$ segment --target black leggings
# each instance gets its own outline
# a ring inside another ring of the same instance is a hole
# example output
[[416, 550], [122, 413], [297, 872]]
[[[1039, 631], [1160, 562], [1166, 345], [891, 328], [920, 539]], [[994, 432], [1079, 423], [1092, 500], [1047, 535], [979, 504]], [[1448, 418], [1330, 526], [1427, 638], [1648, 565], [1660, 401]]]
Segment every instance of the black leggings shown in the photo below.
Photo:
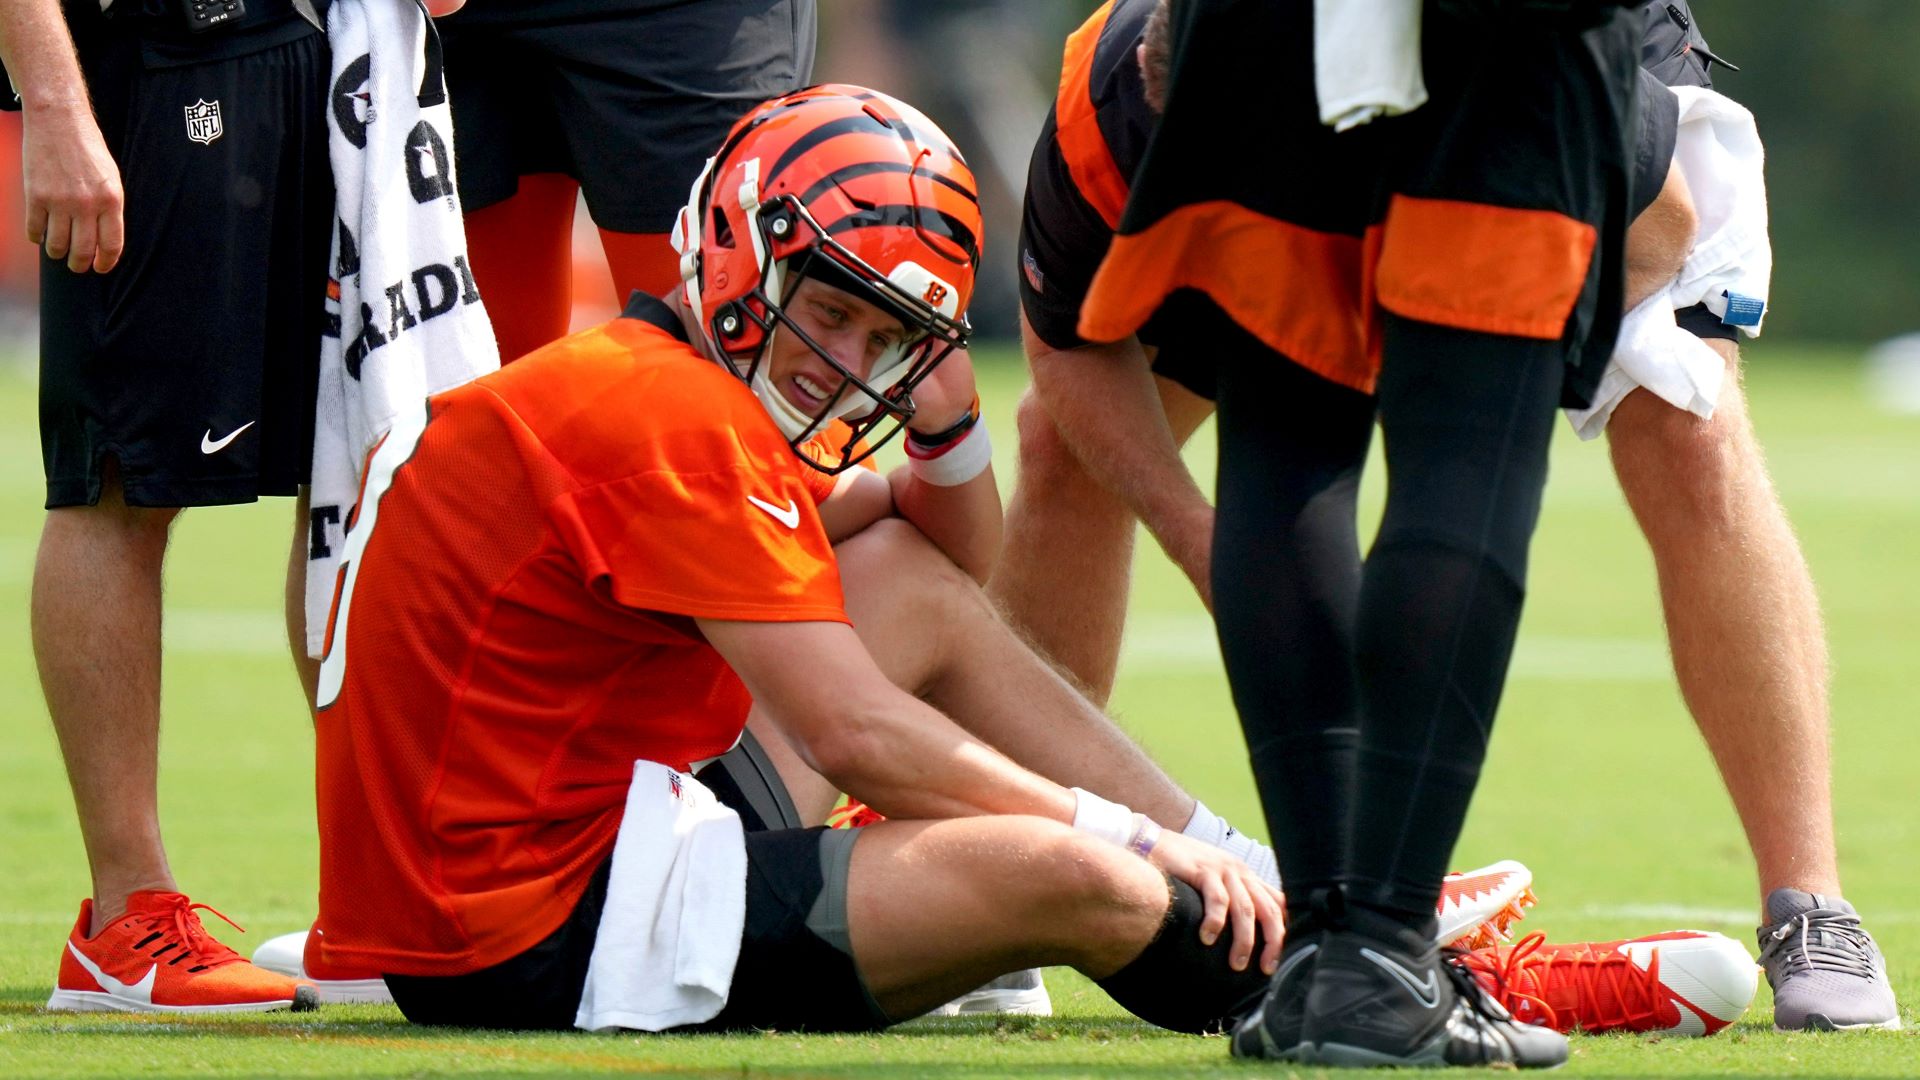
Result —
[[[1220, 380], [1218, 514], [1212, 566], [1216, 616], [1227, 670], [1288, 895], [1301, 899], [1336, 883], [1354, 900], [1412, 921], [1429, 919], [1483, 761], [1522, 606], [1528, 545], [1538, 516], [1552, 426], [1564, 375], [1562, 344], [1464, 332], [1385, 315], [1383, 372], [1374, 398], [1337, 386], [1280, 359], [1224, 365]], [[1377, 407], [1389, 478], [1386, 515], [1363, 567], [1356, 534], [1355, 497]]]

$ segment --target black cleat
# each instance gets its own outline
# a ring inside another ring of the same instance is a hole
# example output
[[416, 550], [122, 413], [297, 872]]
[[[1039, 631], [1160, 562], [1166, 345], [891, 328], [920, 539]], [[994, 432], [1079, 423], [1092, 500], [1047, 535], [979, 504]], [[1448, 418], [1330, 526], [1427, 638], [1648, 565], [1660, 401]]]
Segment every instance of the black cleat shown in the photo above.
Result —
[[1316, 958], [1327, 935], [1310, 916], [1290, 920], [1280, 965], [1262, 1001], [1234, 1026], [1230, 1046], [1235, 1058], [1294, 1060], [1302, 1048], [1301, 1032], [1304, 1008]]
[[1569, 1048], [1563, 1035], [1518, 1022], [1480, 989], [1470, 976], [1443, 962], [1429, 926], [1422, 932], [1361, 909], [1345, 912], [1346, 928], [1328, 932], [1315, 957], [1295, 1052], [1281, 1055], [1301, 1063], [1338, 1066], [1463, 1066], [1552, 1067], [1565, 1063]]

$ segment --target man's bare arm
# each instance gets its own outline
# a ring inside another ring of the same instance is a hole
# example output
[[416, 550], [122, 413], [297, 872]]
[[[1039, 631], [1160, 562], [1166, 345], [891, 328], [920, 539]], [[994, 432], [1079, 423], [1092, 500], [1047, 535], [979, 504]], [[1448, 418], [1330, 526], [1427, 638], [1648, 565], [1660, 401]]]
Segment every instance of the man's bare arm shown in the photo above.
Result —
[[892, 818], [937, 819], [985, 814], [1031, 814], [1071, 823], [1076, 799], [1070, 791], [1024, 769], [954, 724], [943, 714], [889, 683], [850, 626], [837, 623], [764, 623], [700, 619], [701, 630], [748, 687], [757, 705], [771, 716], [805, 762], [837, 786]]
[[27, 238], [75, 272], [107, 272], [118, 262], [124, 246], [123, 195], [119, 171], [102, 137], [92, 111], [75, 51], [57, 0], [12, 0], [0, 5], [0, 52], [20, 96], [23, 113], [23, 170]]
[[1094, 480], [1124, 502], [1142, 521], [1211, 607], [1209, 572], [1214, 509], [1187, 469], [1166, 416], [1147, 354], [1137, 339], [1062, 350], [1053, 348], [1034, 334], [1023, 317], [1021, 325], [1035, 392], [1067, 446]]

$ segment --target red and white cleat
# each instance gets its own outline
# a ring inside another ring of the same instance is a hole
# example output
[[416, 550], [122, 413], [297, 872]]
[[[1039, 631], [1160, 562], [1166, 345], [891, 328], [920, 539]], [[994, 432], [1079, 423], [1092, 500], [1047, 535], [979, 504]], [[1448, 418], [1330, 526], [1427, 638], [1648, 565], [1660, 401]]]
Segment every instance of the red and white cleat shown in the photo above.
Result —
[[288, 933], [268, 940], [255, 951], [252, 960], [257, 966], [310, 982], [317, 990], [320, 1002], [326, 1004], [385, 1004], [394, 1000], [380, 972], [331, 965], [320, 959], [317, 946], [323, 933], [316, 926], [313, 930]]
[[1530, 935], [1515, 945], [1476, 950], [1457, 956], [1453, 961], [1472, 973], [1485, 989], [1519, 1019], [1563, 1031], [1624, 1031], [1695, 1036], [1712, 1035], [1740, 1018], [1758, 989], [1758, 967], [1742, 945], [1718, 933], [1679, 930], [1619, 941], [1549, 945], [1541, 934]]
[[83, 900], [75, 927], [66, 943], [55, 988], [47, 1003], [48, 1010], [189, 1013], [215, 1013], [313, 1009], [319, 1002], [314, 988], [290, 977], [260, 969], [212, 937], [202, 924], [196, 910], [218, 911], [176, 892], [144, 891], [130, 895], [126, 912], [91, 939], [85, 936], [92, 923], [93, 901]]
[[1530, 870], [1518, 861], [1503, 860], [1482, 868], [1445, 876], [1436, 912], [1439, 924], [1438, 942], [1441, 946], [1468, 949], [1484, 948], [1512, 940], [1509, 931], [1511, 925], [1525, 917], [1525, 910], [1536, 903]]

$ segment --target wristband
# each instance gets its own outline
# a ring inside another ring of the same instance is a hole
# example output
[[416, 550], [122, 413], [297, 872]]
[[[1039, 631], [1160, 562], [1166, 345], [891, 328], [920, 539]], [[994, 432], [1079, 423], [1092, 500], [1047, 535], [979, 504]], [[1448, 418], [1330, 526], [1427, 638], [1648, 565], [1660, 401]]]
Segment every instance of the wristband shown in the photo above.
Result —
[[947, 428], [932, 434], [923, 434], [909, 429], [906, 435], [910, 444], [916, 444], [924, 449], [934, 449], [959, 439], [978, 423], [981, 416], [979, 397], [976, 395], [963, 415]]
[[1083, 789], [1076, 787], [1071, 789], [1077, 798], [1072, 828], [1107, 841], [1119, 847], [1127, 847], [1136, 827], [1135, 814], [1127, 807], [1111, 802]]
[[1158, 824], [1144, 814], [1135, 814], [1134, 830], [1126, 845], [1127, 849], [1145, 860], [1150, 857], [1161, 835], [1162, 829]]
[[935, 448], [922, 447], [913, 437], [908, 439], [906, 448], [909, 470], [913, 476], [934, 486], [955, 487], [975, 479], [991, 465], [992, 450], [986, 426], [976, 422], [951, 440]]

